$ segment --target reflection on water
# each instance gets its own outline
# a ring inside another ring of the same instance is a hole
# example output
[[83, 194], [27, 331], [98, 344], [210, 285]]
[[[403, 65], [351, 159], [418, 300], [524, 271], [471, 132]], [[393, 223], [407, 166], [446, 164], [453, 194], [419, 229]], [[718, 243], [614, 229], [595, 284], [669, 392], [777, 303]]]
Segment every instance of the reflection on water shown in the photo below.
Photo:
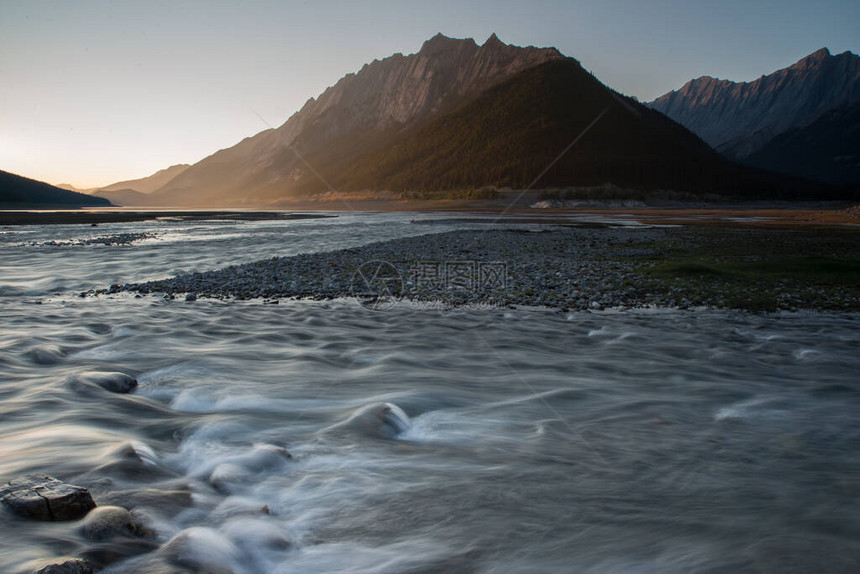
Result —
[[[117, 298], [5, 298], [0, 336], [0, 480], [40, 471], [89, 488], [98, 504], [134, 508], [158, 533], [155, 543], [125, 537], [106, 542], [87, 540], [75, 523], [30, 523], [1, 512], [0, 571], [11, 572], [30, 560], [66, 555], [87, 556], [113, 573], [198, 571], [248, 573], [337, 572], [856, 572], [860, 566], [860, 393], [857, 315], [795, 314], [761, 317], [729, 312], [636, 312], [566, 313], [537, 309], [441, 312], [408, 310], [368, 311], [348, 301], [263, 303]], [[89, 287], [111, 275], [156, 275], [157, 260], [176, 254], [166, 245], [110, 249], [74, 248], [52, 262], [70, 270], [64, 284]], [[199, 252], [174, 265], [211, 267], [219, 257], [255, 258], [267, 249], [295, 249], [303, 233], [266, 229], [262, 248], [246, 237], [201, 242]], [[83, 371], [120, 371], [137, 377], [140, 386], [130, 395], [72, 383]], [[49, 256], [47, 251], [11, 279], [18, 289], [39, 291]]]

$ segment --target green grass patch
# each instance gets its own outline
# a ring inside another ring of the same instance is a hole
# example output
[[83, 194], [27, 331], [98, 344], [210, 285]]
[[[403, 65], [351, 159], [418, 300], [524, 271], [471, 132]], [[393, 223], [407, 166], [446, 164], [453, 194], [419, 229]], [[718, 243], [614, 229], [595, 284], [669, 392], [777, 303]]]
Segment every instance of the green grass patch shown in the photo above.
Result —
[[860, 261], [856, 260], [823, 258], [817, 257], [800, 257], [796, 258], [780, 258], [763, 261], [756, 266], [751, 268], [748, 272], [754, 271], [765, 277], [783, 277], [787, 279], [806, 281], [817, 284], [823, 284], [860, 285]]
[[705, 276], [710, 277], [724, 276], [728, 275], [727, 270], [720, 268], [719, 263], [710, 263], [695, 261], [670, 261], [659, 265], [651, 270], [651, 273], [656, 276], [671, 277], [692, 278]]
[[657, 278], [668, 279], [680, 278], [686, 280], [699, 279], [716, 279], [745, 282], [751, 280], [772, 282], [779, 281], [796, 282], [813, 285], [860, 285], [860, 260], [838, 259], [815, 257], [776, 257], [772, 258], [738, 259], [695, 258], [664, 261], [644, 270], [648, 274]]
[[650, 265], [642, 267], [637, 271], [650, 279], [641, 287], [675, 301], [687, 300], [694, 304], [703, 303], [744, 309], [754, 312], [768, 312], [783, 308], [830, 308], [857, 309], [860, 296], [860, 260], [825, 257], [748, 256], [739, 257], [713, 257], [659, 258]]

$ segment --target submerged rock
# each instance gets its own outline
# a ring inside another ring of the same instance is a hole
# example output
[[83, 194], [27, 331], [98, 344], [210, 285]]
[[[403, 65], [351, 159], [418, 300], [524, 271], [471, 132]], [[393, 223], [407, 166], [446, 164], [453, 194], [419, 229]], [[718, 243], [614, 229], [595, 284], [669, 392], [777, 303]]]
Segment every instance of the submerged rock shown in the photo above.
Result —
[[42, 366], [49, 366], [59, 364], [65, 360], [66, 354], [63, 350], [55, 346], [36, 347], [24, 354], [28, 359], [37, 365]]
[[391, 439], [396, 437], [410, 429], [412, 425], [410, 418], [400, 407], [393, 403], [373, 403], [355, 410], [347, 420], [329, 427], [325, 432], [338, 431], [356, 431], [366, 435]]
[[199, 572], [206, 572], [212, 574], [232, 574], [233, 570], [230, 566], [237, 560], [239, 552], [235, 545], [224, 535], [213, 529], [205, 527], [193, 527], [179, 533], [170, 540], [159, 550], [159, 554], [169, 563]]
[[23, 517], [37, 520], [54, 521], [74, 520], [85, 515], [96, 506], [87, 488], [67, 484], [49, 475], [28, 475], [11, 481], [0, 489], [0, 501], [16, 514]]
[[246, 453], [232, 457], [217, 465], [209, 475], [209, 482], [217, 491], [225, 493], [232, 493], [237, 485], [246, 485], [255, 474], [279, 469], [292, 459], [292, 455], [285, 448], [270, 444], [259, 444]]
[[157, 550], [159, 546], [157, 542], [150, 540], [139, 539], [135, 540], [126, 538], [113, 542], [103, 543], [88, 548], [80, 553], [85, 557], [86, 561], [93, 565], [94, 569], [100, 570], [114, 563]]
[[213, 470], [209, 477], [209, 483], [218, 491], [224, 493], [233, 493], [233, 484], [247, 484], [253, 475], [251, 471], [235, 463], [222, 463]]
[[53, 560], [49, 565], [42, 561], [29, 569], [28, 572], [32, 572], [36, 574], [93, 574], [94, 570], [93, 566], [85, 560], [77, 558], [64, 557]]
[[161, 510], [173, 510], [192, 506], [192, 492], [186, 485], [179, 488], [144, 488], [116, 491], [112, 491], [99, 498], [106, 504], [122, 504], [132, 508], [140, 506], [144, 506]]
[[[107, 455], [107, 462], [100, 465], [88, 474], [93, 482], [100, 481], [100, 477], [108, 476], [121, 479], [153, 481], [179, 477], [176, 473], [162, 464], [153, 450], [147, 445], [138, 441], [131, 441], [120, 445]], [[120, 499], [114, 502], [122, 506], [130, 506]]]
[[78, 529], [82, 536], [88, 540], [101, 542], [120, 536], [151, 538], [155, 537], [156, 533], [145, 518], [138, 513], [118, 506], [102, 506], [91, 511], [82, 521]]
[[72, 376], [69, 380], [69, 385], [76, 389], [83, 389], [89, 387], [96, 386], [108, 391], [116, 393], [128, 393], [134, 390], [138, 385], [137, 380], [133, 377], [124, 373], [118, 372], [111, 372], [92, 371], [82, 373]]

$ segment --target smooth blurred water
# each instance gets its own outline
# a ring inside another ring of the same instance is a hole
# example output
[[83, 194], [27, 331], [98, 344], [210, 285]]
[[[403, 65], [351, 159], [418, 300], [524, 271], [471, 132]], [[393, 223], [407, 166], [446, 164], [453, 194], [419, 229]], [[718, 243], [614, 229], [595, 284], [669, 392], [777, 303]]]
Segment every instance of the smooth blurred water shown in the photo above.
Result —
[[[762, 317], [723, 311], [638, 311], [565, 314], [543, 308], [440, 312], [400, 305], [385, 311], [369, 311], [352, 302], [168, 301], [153, 297], [76, 298], [75, 291], [286, 254], [334, 248], [448, 228], [410, 225], [411, 214], [342, 216], [336, 219], [242, 223], [169, 222], [3, 229], [0, 238], [0, 482], [28, 472], [45, 472], [91, 489], [97, 502], [137, 508], [157, 527], [159, 549], [120, 560], [103, 571], [117, 573], [184, 572], [175, 562], [196, 563], [196, 571], [245, 573], [340, 572], [654, 572], [860, 572], [860, 353], [857, 315], [801, 313]], [[72, 523], [34, 524], [1, 512], [0, 517], [0, 572], [13, 572], [29, 560], [94, 552]], [[160, 233], [158, 238], [128, 247], [30, 247], [28, 242], [143, 230]], [[140, 388], [127, 396], [70, 385], [70, 377], [87, 370], [123, 371], [138, 377]], [[130, 542], [119, 540], [109, 549], [118, 552]]]

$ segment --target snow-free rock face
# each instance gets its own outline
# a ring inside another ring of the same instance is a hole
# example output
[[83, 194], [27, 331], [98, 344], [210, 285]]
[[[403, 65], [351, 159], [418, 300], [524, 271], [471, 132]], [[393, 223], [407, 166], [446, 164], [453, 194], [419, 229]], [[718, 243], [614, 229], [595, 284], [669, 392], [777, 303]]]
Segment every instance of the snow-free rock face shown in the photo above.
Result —
[[339, 108], [344, 112], [349, 121], [347, 125], [332, 126], [332, 130], [345, 132], [358, 126], [386, 127], [393, 123], [403, 124], [420, 116], [432, 114], [461, 98], [480, 91], [522, 70], [550, 60], [563, 57], [556, 49], [522, 48], [504, 44], [494, 34], [480, 47], [472, 39], [458, 40], [438, 34], [425, 42], [417, 54], [407, 56], [397, 55], [365, 65], [357, 74], [345, 77], [315, 100], [310, 100], [299, 114], [312, 116], [317, 122], [324, 121], [325, 114]]
[[301, 178], [316, 177], [295, 152], [308, 156], [340, 139], [360, 133], [363, 140], [383, 139], [401, 127], [444, 112], [525, 69], [565, 57], [553, 48], [518, 47], [504, 44], [494, 34], [481, 46], [471, 39], [454, 39], [438, 34], [424, 43], [419, 52], [406, 56], [398, 54], [365, 65], [356, 73], [347, 75], [315, 99], [311, 99], [279, 128], [265, 131], [206, 158], [178, 175], [151, 197], [167, 205], [237, 205], [248, 199], [257, 202], [287, 194]]
[[860, 57], [850, 52], [832, 56], [824, 47], [792, 65], [750, 82], [739, 83], [705, 76], [691, 81], [678, 90], [665, 94], [648, 105], [680, 123], [698, 135], [718, 151], [733, 159], [742, 160], [762, 147], [775, 136], [790, 129], [803, 127], [813, 122], [826, 111], [860, 100]]

